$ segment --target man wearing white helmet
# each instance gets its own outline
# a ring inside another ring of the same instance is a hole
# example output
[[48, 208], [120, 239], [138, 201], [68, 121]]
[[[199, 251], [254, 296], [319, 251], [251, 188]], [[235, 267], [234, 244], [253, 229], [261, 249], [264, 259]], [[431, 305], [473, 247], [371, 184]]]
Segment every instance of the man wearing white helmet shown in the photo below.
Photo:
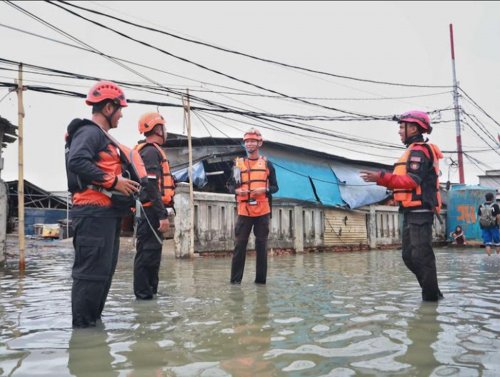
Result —
[[439, 214], [441, 207], [441, 201], [439, 189], [439, 161], [443, 156], [438, 147], [424, 140], [423, 134], [432, 132], [429, 115], [422, 111], [409, 111], [393, 119], [399, 122], [399, 133], [401, 140], [408, 148], [396, 164], [393, 173], [381, 171], [377, 172], [367, 171], [361, 171], [361, 177], [367, 182], [373, 182], [393, 190], [395, 201], [399, 202], [400, 210], [403, 214], [402, 258], [408, 269], [414, 273], [422, 289], [422, 300], [427, 301], [436, 301], [443, 297], [438, 286], [435, 256], [432, 247], [432, 229], [434, 214]]
[[230, 282], [234, 284], [240, 284], [243, 276], [246, 254], [246, 249], [250, 233], [253, 229], [255, 236], [256, 262], [256, 269], [255, 284], [266, 284], [267, 272], [267, 240], [268, 236], [271, 210], [271, 195], [278, 191], [278, 186], [275, 171], [271, 162], [259, 154], [259, 150], [262, 146], [263, 140], [261, 133], [256, 129], [252, 128], [244, 134], [243, 140], [247, 156], [246, 158], [236, 158], [233, 170], [233, 176], [228, 185], [229, 190], [236, 195], [238, 216], [235, 227], [235, 247], [233, 255]]

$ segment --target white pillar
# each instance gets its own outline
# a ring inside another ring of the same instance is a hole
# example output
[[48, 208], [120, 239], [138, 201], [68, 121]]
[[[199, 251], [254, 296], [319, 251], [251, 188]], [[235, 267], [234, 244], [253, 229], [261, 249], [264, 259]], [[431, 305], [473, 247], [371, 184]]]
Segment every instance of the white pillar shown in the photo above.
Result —
[[175, 204], [176, 214], [174, 223], [175, 223], [174, 241], [175, 253], [175, 258], [190, 258], [190, 250], [191, 242], [190, 238], [191, 230], [194, 225], [191, 222], [191, 217], [190, 194], [188, 185], [183, 183], [178, 183], [176, 188], [175, 197]]
[[295, 206], [294, 209], [294, 248], [296, 253], [304, 252], [304, 244], [303, 223], [303, 215], [302, 217], [303, 207], [301, 206]]

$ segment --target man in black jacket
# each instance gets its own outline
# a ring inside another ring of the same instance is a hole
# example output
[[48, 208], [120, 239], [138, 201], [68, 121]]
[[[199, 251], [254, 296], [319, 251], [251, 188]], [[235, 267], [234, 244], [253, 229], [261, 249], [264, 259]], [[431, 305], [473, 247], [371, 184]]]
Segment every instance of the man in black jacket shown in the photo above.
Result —
[[165, 142], [167, 135], [164, 118], [158, 113], [145, 113], [139, 120], [138, 125], [139, 132], [145, 135], [146, 140], [136, 146], [144, 162], [148, 178], [148, 182], [141, 199], [145, 211], [139, 219], [137, 227], [137, 251], [134, 262], [134, 292], [137, 299], [147, 300], [152, 299], [153, 295], [157, 293], [159, 281], [159, 271], [161, 259], [163, 234], [169, 229], [168, 213], [173, 211], [173, 199], [175, 186], [166, 155], [161, 146]]
[[[122, 216], [129, 212], [130, 205], [128, 198], [139, 190], [140, 184], [123, 176], [123, 167], [119, 149], [108, 133], [109, 129], [116, 128], [122, 115], [121, 110], [128, 105], [123, 92], [114, 82], [100, 81], [91, 88], [86, 99], [86, 104], [92, 107], [92, 119], [74, 119], [68, 127], [66, 139], [66, 161], [68, 188], [72, 195], [73, 206], [71, 212], [72, 225], [74, 232], [73, 244], [75, 249], [75, 257], [72, 272], [73, 283], [72, 288], [72, 323], [75, 328], [94, 327], [101, 316], [109, 290], [118, 259], [120, 227]], [[126, 199], [122, 203], [114, 198]]]

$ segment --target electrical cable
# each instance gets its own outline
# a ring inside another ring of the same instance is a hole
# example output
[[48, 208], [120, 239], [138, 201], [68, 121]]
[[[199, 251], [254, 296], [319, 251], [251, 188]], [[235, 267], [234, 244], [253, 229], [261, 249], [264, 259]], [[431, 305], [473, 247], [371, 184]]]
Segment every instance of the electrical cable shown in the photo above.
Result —
[[[307, 68], [280, 62], [269, 59], [261, 58], [248, 54], [233, 50], [220, 47], [210, 44], [192, 39], [179, 36], [175, 34], [138, 24], [118, 17], [81, 6], [65, 1], [60, 1], [64, 4], [82, 10], [115, 20], [129, 25], [170, 36], [177, 39], [196, 44], [212, 48], [229, 53], [238, 55], [257, 60], [303, 71], [345, 79], [376, 84], [381, 84], [395, 86], [429, 88], [451, 88], [451, 85], [422, 85], [397, 83], [357, 78], [349, 76], [335, 74], [331, 73]], [[49, 0], [44, 0], [53, 5], [58, 5]]]
[[354, 116], [363, 117], [370, 117], [373, 119], [392, 119], [389, 117], [385, 116], [369, 116], [367, 115], [323, 105], [298, 98], [294, 96], [285, 94], [275, 90], [267, 88], [257, 84], [236, 77], [211, 68], [183, 57], [174, 54], [144, 41], [132, 37], [122, 32], [100, 23], [94, 20], [89, 19], [58, 4], [52, 2], [48, 0], [46, 2], [66, 11], [67, 12], [107, 30], [127, 39], [160, 52], [166, 55], [216, 74], [247, 85], [287, 98], [295, 100], [295, 101], [322, 108]]

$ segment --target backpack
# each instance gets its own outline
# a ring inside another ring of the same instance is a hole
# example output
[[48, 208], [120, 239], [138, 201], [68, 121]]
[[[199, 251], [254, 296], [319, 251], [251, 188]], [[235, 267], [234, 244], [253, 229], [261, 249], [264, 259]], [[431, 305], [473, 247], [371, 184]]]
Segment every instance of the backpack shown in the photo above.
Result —
[[479, 222], [482, 228], [488, 228], [492, 227], [496, 225], [496, 218], [493, 214], [493, 204], [491, 203], [484, 203], [480, 208], [480, 213]]

